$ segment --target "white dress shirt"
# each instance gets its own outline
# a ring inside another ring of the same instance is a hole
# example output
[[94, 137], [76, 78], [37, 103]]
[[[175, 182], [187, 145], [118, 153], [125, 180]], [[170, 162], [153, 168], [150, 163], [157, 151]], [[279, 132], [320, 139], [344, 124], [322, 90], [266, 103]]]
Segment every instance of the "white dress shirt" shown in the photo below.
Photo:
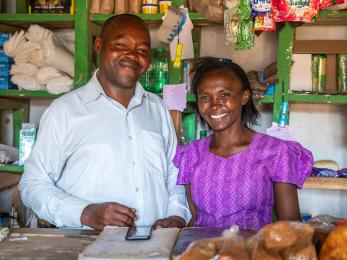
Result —
[[175, 215], [180, 216], [188, 222], [191, 216], [188, 207], [184, 187], [176, 185], [178, 169], [172, 163], [176, 150], [176, 137], [171, 118], [161, 99], [154, 94], [145, 91], [138, 82], [135, 93], [127, 108], [106, 96], [96, 76], [97, 71], [93, 77], [86, 85], [55, 100], [45, 112], [40, 122], [38, 137], [31, 154], [24, 164], [25, 170], [19, 185], [22, 199], [25, 205], [31, 208], [41, 218], [60, 227], [82, 227], [80, 217], [84, 208], [91, 203], [116, 202], [136, 210], [138, 218], [136, 225], [151, 225], [158, 219]]

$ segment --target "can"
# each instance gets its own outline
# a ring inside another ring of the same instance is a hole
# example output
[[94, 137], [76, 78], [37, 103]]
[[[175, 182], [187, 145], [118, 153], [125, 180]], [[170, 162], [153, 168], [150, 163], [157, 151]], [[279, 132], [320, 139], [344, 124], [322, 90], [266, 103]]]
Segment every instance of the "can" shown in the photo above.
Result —
[[164, 14], [169, 10], [169, 6], [173, 5], [172, 4], [172, 1], [160, 1], [159, 4], [160, 13], [163, 14]]
[[312, 57], [311, 74], [312, 72], [312, 91], [316, 93], [325, 93], [326, 87], [326, 67], [327, 59], [326, 55], [322, 54], [313, 54]]
[[314, 92], [318, 92], [318, 77], [319, 59], [319, 55], [313, 54], [312, 53], [311, 68], [312, 86], [312, 91]]
[[145, 14], [157, 14], [158, 12], [158, 5], [152, 4], [143, 4], [142, 7], [142, 12]]
[[337, 57], [337, 77], [338, 89], [338, 93], [347, 94], [347, 54], [338, 54]]
[[318, 76], [318, 93], [325, 93], [326, 87], [326, 69], [327, 59], [326, 55], [320, 55], [319, 59]]

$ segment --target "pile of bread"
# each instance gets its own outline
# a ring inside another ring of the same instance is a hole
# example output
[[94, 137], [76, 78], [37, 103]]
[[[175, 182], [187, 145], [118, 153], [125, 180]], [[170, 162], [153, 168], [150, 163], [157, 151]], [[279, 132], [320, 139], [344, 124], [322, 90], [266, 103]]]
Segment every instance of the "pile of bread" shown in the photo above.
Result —
[[[314, 228], [308, 224], [297, 222], [280, 221], [266, 226], [253, 236], [246, 240], [241, 236], [236, 234], [232, 237], [223, 237], [196, 241], [190, 244], [190, 245], [183, 254], [175, 258], [182, 260], [198, 260], [211, 259], [232, 260], [236, 259], [241, 260], [255, 259], [256, 260], [279, 260], [284, 259], [289, 260], [293, 259], [310, 260], [318, 259], [315, 247], [312, 242], [314, 232]], [[320, 259], [326, 260], [331, 259], [347, 259], [347, 225], [333, 230], [324, 243], [320, 255]]]

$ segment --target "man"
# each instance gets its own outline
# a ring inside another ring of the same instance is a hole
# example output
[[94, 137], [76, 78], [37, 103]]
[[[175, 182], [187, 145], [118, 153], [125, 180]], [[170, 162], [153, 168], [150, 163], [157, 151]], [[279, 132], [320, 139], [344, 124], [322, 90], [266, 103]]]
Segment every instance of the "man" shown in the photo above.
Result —
[[149, 32], [144, 22], [134, 15], [125, 14], [112, 17], [105, 22], [100, 37], [96, 38], [95, 49], [100, 57], [100, 65], [93, 77], [86, 85], [55, 100], [45, 112], [41, 120], [37, 141], [31, 154], [25, 164], [25, 171], [19, 185], [22, 199], [25, 205], [33, 209], [39, 217], [59, 227], [79, 227], [88, 226], [98, 230], [107, 225], [123, 226], [138, 225], [153, 225], [159, 227], [184, 227], [190, 217], [183, 186], [176, 186], [177, 171], [172, 162], [176, 148], [175, 132], [168, 112], [165, 108], [161, 99], [155, 95], [144, 90], [137, 80], [149, 68], [151, 43]]

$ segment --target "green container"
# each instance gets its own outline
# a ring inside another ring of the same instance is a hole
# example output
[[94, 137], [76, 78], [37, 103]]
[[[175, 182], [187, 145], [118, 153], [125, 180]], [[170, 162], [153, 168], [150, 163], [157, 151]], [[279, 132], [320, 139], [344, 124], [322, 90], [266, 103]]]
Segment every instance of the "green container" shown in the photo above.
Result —
[[185, 114], [183, 117], [183, 124], [186, 131], [187, 136], [187, 140], [188, 142], [192, 141], [196, 139], [196, 127], [197, 117], [196, 113], [191, 113], [189, 114]]
[[338, 93], [347, 94], [347, 54], [338, 54], [337, 57], [337, 77], [338, 89]]
[[162, 47], [158, 47], [160, 48], [153, 49], [151, 52], [152, 61], [148, 70], [141, 78], [140, 81], [144, 88], [148, 91], [156, 93], [161, 93], [163, 90], [163, 86], [168, 83], [168, 65], [169, 61], [168, 56], [168, 52]]
[[327, 59], [326, 55], [322, 54], [313, 54], [312, 57], [311, 69], [312, 77], [312, 91], [316, 93], [325, 93], [326, 87], [326, 65]]

